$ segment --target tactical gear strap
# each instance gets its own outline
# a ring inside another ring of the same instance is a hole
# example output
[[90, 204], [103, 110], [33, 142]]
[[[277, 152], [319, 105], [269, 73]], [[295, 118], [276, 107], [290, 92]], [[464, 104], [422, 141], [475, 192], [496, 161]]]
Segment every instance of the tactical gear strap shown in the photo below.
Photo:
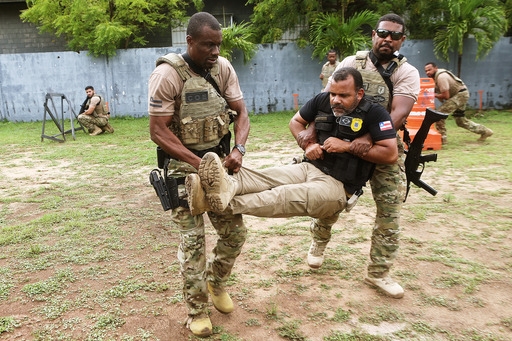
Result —
[[[390, 63], [390, 64], [386, 70], [383, 67], [380, 63], [377, 58], [374, 54], [373, 51], [370, 51], [369, 54], [370, 59], [381, 75], [383, 79], [386, 83], [388, 87], [390, 93], [390, 97], [391, 97], [393, 93], [393, 85], [390, 79], [390, 77], [397, 65], [395, 61], [395, 63]], [[391, 103], [391, 98], [390, 98], [389, 103]], [[391, 70], [387, 70], [391, 68], [393, 69]]]
[[211, 84], [215, 89], [218, 93], [221, 96], [221, 92], [218, 85], [211, 75], [207, 70], [200, 68], [197, 64], [193, 62], [189, 55], [185, 53], [181, 55], [184, 59], [189, 65], [189, 66], [193, 71], [201, 76]]

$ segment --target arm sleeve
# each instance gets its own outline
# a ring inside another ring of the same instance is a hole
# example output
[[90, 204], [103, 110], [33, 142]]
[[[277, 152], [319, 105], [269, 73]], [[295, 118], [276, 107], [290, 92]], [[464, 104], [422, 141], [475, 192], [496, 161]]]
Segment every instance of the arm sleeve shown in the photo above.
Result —
[[379, 105], [375, 105], [368, 113], [368, 117], [372, 119], [369, 123], [368, 129], [373, 141], [378, 141], [387, 139], [396, 138], [396, 131], [393, 125], [391, 118], [389, 114], [383, 107]]
[[308, 122], [313, 122], [318, 113], [319, 110], [325, 109], [330, 108], [330, 104], [327, 108], [325, 108], [325, 102], [329, 103], [329, 93], [322, 92], [318, 94], [314, 97], [308, 101], [300, 108], [299, 113], [304, 120]]
[[391, 80], [393, 84], [393, 96], [402, 96], [406, 97], [411, 98], [415, 101], [417, 101], [420, 90], [420, 76], [418, 70], [409, 63], [404, 63], [395, 71], [391, 77]]
[[93, 96], [90, 101], [90, 105], [92, 105], [96, 107], [97, 106], [98, 106], [101, 101], [100, 97], [96, 96]]
[[174, 114], [175, 110], [175, 99], [181, 91], [183, 87], [183, 82], [172, 66], [166, 63], [163, 63], [156, 67], [152, 74], [150, 76], [148, 84], [148, 111], [149, 115], [160, 116], [169, 116]]

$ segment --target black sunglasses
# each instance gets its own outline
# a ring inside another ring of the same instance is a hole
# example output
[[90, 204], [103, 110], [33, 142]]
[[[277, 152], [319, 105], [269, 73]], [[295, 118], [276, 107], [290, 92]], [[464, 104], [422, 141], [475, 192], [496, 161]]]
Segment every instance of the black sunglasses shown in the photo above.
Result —
[[394, 40], [399, 40], [403, 37], [404, 33], [402, 32], [391, 31], [384, 29], [376, 29], [375, 31], [380, 38], [385, 38], [389, 35], [391, 35], [391, 39]]

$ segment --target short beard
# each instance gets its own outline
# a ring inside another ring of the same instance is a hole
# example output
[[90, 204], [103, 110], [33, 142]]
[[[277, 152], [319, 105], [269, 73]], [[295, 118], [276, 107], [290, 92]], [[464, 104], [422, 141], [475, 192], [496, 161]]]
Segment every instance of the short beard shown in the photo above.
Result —
[[379, 61], [380, 62], [384, 64], [390, 61], [395, 57], [394, 54], [395, 53], [381, 53], [377, 50], [378, 51], [374, 51], [375, 56], [376, 56]]

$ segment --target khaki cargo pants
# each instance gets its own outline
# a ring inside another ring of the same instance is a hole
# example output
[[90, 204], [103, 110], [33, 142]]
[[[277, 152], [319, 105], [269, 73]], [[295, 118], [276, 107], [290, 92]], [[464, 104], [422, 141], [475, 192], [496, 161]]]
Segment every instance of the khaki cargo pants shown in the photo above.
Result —
[[259, 170], [254, 170], [243, 168], [233, 176], [238, 180], [238, 193], [230, 203], [233, 214], [245, 214], [262, 217], [280, 217], [309, 216], [315, 218], [324, 218], [336, 216], [346, 207], [346, 196], [343, 183], [324, 173], [312, 164], [307, 162], [297, 164], [275, 167]]

